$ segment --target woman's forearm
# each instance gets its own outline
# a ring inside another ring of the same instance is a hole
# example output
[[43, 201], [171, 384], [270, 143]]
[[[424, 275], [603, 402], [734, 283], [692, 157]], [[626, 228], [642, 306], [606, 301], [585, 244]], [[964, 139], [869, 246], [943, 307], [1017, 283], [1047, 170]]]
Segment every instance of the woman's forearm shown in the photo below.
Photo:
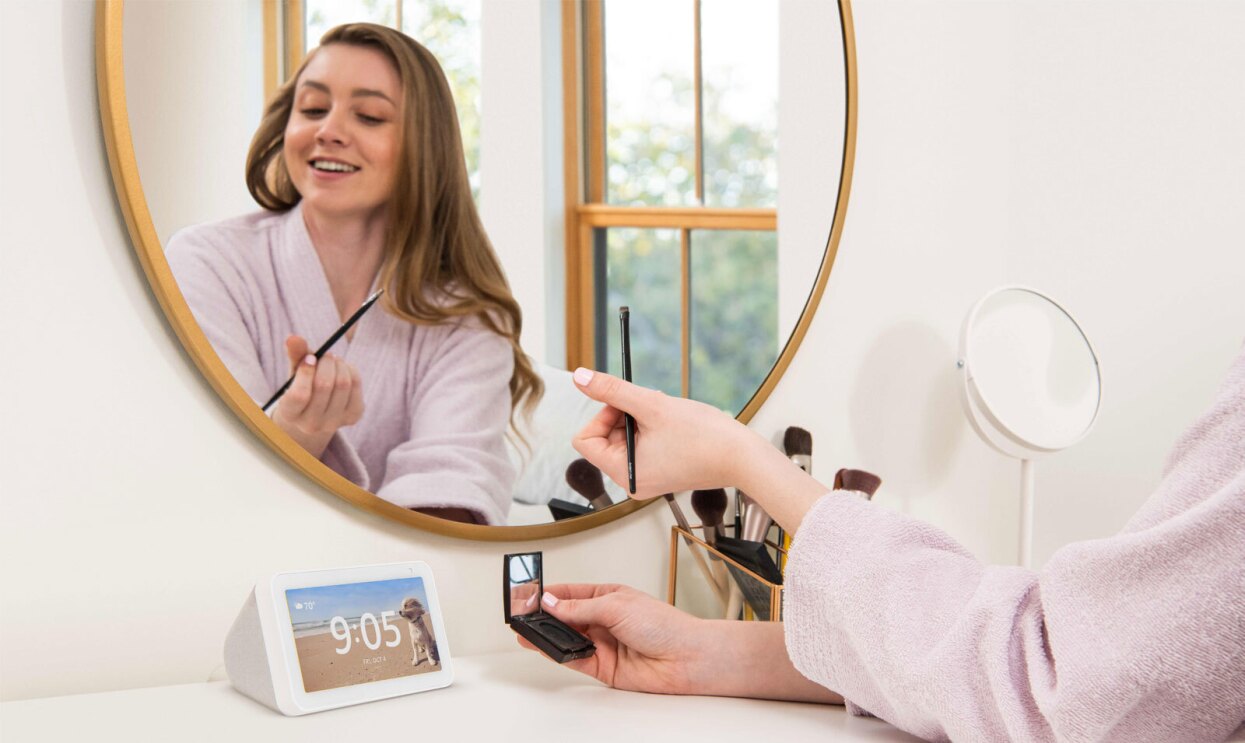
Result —
[[690, 678], [692, 688], [687, 693], [717, 696], [725, 696], [836, 704], [844, 703], [841, 696], [807, 679], [794, 668], [787, 653], [782, 623], [715, 620], [704, 620], [703, 647], [701, 654], [704, 660]]
[[740, 456], [734, 459], [737, 463], [734, 483], [757, 502], [789, 534], [797, 533], [804, 516], [813, 505], [830, 490], [802, 470], [780, 451], [759, 436], [748, 430], [749, 437]]

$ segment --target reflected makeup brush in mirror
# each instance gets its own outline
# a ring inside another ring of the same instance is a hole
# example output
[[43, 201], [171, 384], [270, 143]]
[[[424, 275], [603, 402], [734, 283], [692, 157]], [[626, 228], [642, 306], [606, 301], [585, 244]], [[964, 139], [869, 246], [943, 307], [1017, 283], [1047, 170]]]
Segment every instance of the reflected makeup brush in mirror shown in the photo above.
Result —
[[591, 505], [593, 510], [601, 510], [613, 504], [606, 491], [602, 474], [598, 468], [586, 459], [581, 458], [572, 462], [568, 467], [566, 473], [566, 481], [571, 488], [585, 498]]
[[[339, 340], [347, 333], [350, 329], [376, 302], [380, 296], [384, 293], [384, 289], [378, 289], [363, 302], [359, 308], [314, 352], [314, 356], [318, 361]], [[261, 407], [265, 413], [273, 405], [286, 393], [294, 381], [296, 374], [292, 374], [277, 392]]]

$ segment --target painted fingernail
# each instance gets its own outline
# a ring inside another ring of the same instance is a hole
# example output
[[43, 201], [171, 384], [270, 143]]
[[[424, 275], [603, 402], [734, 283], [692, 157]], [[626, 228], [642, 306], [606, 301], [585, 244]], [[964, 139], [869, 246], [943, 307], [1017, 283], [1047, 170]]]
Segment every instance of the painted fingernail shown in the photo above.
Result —
[[542, 597], [542, 604], [549, 608], [554, 608], [559, 602], [557, 598], [552, 594], [548, 592], [545, 592]]
[[314, 354], [308, 354], [304, 359], [304, 363], [308, 365], [313, 367], [317, 365], [317, 360]]
[[594, 375], [593, 371], [584, 367], [580, 367], [575, 370], [573, 375], [575, 383], [581, 386], [587, 386], [591, 381]]

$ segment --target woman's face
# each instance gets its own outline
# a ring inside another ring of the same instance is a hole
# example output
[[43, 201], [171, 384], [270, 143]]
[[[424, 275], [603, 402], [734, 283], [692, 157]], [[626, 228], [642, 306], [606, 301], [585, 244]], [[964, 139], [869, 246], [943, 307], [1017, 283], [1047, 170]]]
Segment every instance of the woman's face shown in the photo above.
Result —
[[294, 105], [285, 129], [283, 155], [293, 184], [303, 198], [304, 208], [314, 210], [320, 217], [333, 219], [370, 218], [383, 209], [394, 188], [401, 137], [401, 91], [397, 71], [383, 54], [371, 48], [342, 44], [330, 44], [320, 49], [304, 69], [296, 86]]

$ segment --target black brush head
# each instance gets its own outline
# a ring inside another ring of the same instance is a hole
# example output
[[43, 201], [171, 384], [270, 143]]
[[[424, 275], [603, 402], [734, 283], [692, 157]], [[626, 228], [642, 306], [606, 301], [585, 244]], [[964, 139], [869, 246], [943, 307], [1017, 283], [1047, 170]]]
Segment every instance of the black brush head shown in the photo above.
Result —
[[590, 502], [603, 497], [608, 498], [600, 470], [586, 459], [581, 458], [571, 462], [566, 471], [566, 481], [570, 487]]
[[721, 488], [701, 490], [694, 491], [691, 496], [691, 506], [704, 526], [717, 528], [721, 526], [728, 507], [728, 498], [725, 490]]
[[812, 452], [812, 436], [810, 432], [805, 429], [795, 426], [791, 426], [786, 429], [783, 442], [784, 450], [788, 456], [799, 455], [811, 456]]

